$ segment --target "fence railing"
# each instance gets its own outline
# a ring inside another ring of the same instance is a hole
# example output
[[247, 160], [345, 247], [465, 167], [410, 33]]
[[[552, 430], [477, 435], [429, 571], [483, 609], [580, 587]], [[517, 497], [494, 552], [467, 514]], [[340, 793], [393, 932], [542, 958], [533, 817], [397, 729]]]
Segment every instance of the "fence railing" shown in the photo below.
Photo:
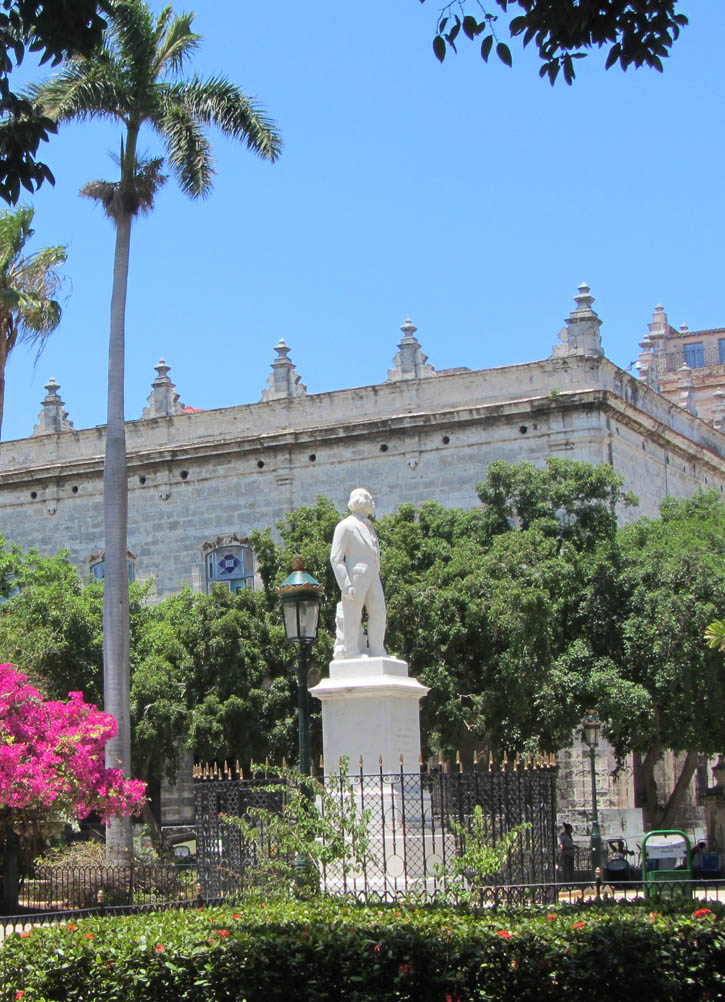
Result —
[[[485, 821], [487, 841], [495, 847], [506, 833], [518, 826], [525, 826], [495, 879], [498, 884], [535, 884], [553, 882], [556, 876], [555, 766], [521, 766], [498, 769], [474, 769], [471, 773], [438, 771], [413, 773], [350, 774], [345, 791], [334, 777], [326, 784], [329, 796], [353, 796], [361, 814], [369, 811], [368, 850], [353, 868], [333, 864], [321, 866], [320, 883], [323, 891], [389, 899], [414, 892], [433, 898], [445, 891], [444, 869], [464, 850], [476, 807]], [[256, 843], [250, 842], [226, 817], [254, 818], [254, 807], [281, 812], [285, 805], [284, 784], [290, 780], [270, 775], [246, 779], [196, 779], [195, 788], [197, 831], [197, 865], [203, 897], [233, 893], [244, 886], [258, 861]]]
[[197, 898], [199, 893], [196, 865], [165, 863], [135, 863], [127, 866], [93, 865], [36, 865], [32, 875], [23, 878], [19, 895], [19, 905], [21, 909], [34, 912], [92, 908], [100, 904], [107, 906], [142, 906], [171, 901], [191, 900]]

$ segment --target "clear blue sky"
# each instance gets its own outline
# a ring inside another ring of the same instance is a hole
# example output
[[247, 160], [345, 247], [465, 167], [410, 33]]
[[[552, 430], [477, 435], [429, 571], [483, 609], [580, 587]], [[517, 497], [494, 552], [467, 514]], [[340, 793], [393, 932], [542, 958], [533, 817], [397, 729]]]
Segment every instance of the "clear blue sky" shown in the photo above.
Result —
[[[514, 68], [482, 63], [473, 44], [439, 65], [430, 47], [438, 6], [434, 0], [364, 0], [360, 3], [226, 0], [197, 0], [195, 28], [205, 37], [195, 65], [201, 75], [224, 73], [262, 101], [285, 135], [284, 156], [272, 166], [214, 134], [218, 173], [212, 197], [192, 203], [169, 181], [151, 215], [133, 231], [127, 323], [126, 418], [140, 417], [159, 356], [165, 356], [183, 403], [206, 409], [259, 400], [281, 335], [310, 393], [381, 382], [396, 351], [403, 319], [412, 316], [424, 349], [435, 366], [481, 368], [547, 357], [582, 279], [591, 284], [608, 357], [625, 368], [635, 359], [654, 306], [662, 301], [672, 323], [696, 329], [725, 325], [723, 286], [725, 80], [721, 68], [725, 3], [707, 0], [682, 5], [690, 20], [662, 73], [605, 70], [598, 52], [579, 62], [573, 87], [540, 81], [535, 57], [513, 44]], [[67, 125], [44, 151], [58, 181], [35, 196], [37, 244], [69, 243], [65, 314], [36, 368], [31, 351], [18, 347], [8, 365], [3, 440], [31, 435], [49, 376], [56, 378], [76, 429], [104, 423], [113, 232], [99, 208], [76, 195], [85, 180], [117, 176], [107, 153], [118, 150], [120, 131], [108, 125]], [[150, 132], [140, 149], [160, 149]]]

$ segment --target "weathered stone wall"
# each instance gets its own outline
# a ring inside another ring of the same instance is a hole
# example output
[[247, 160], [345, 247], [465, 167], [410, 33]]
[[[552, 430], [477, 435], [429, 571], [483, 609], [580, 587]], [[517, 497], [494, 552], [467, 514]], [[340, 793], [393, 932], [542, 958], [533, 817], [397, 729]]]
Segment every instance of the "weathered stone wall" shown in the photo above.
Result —
[[[352, 486], [366, 485], [375, 493], [379, 514], [393, 511], [402, 501], [420, 504], [431, 498], [449, 506], [471, 507], [477, 503], [475, 489], [492, 460], [544, 462], [549, 455], [611, 464], [641, 501], [638, 509], [621, 509], [622, 520], [655, 515], [664, 496], [686, 497], [703, 488], [725, 489], [725, 435], [609, 362], [602, 353], [599, 326], [585, 285], [551, 358], [535, 363], [484, 370], [436, 372], [423, 355], [409, 320], [404, 326], [400, 350], [384, 384], [309, 396], [280, 341], [269, 385], [259, 403], [202, 412], [185, 410], [161, 360], [143, 419], [127, 423], [129, 478], [129, 544], [137, 579], [155, 578], [158, 598], [177, 591], [183, 584], [205, 589], [204, 548], [223, 535], [243, 540], [252, 529], [270, 526], [289, 510], [326, 494], [343, 510]], [[7, 539], [50, 555], [65, 546], [83, 572], [103, 556], [102, 472], [105, 428], [74, 430], [52, 380], [33, 437], [0, 444], [0, 533]], [[613, 778], [614, 759], [604, 743], [597, 758], [602, 807], [633, 807], [632, 767]], [[559, 800], [562, 812], [589, 802], [588, 776], [578, 747], [562, 755]], [[170, 813], [181, 821], [188, 792], [178, 788]]]

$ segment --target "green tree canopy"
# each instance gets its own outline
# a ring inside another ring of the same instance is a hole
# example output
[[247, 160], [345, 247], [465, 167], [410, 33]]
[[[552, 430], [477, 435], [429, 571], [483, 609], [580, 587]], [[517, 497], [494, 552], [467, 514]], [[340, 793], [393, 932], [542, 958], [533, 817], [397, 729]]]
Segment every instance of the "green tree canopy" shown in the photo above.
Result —
[[664, 59], [688, 20], [678, 9], [678, 0], [533, 0], [454, 0], [443, 6], [438, 15], [433, 47], [436, 57], [442, 62], [449, 50], [456, 51], [456, 40], [480, 41], [481, 58], [486, 62], [493, 50], [507, 66], [512, 66], [512, 54], [505, 38], [520, 39], [524, 48], [533, 42], [541, 61], [540, 76], [548, 78], [552, 86], [560, 73], [568, 85], [575, 77], [574, 60], [584, 58], [589, 50], [596, 48], [607, 50], [606, 69], [618, 63], [624, 69], [646, 65], [662, 72]]
[[57, 245], [29, 253], [25, 246], [35, 233], [32, 227], [34, 210], [31, 206], [0, 214], [0, 430], [2, 423], [5, 389], [5, 367], [10, 354], [18, 344], [27, 343], [35, 346], [37, 356], [41, 353], [47, 338], [57, 327], [61, 318], [61, 306], [55, 298], [62, 283], [61, 276], [56, 269], [66, 261], [66, 247]]
[[21, 186], [33, 193], [45, 180], [55, 183], [48, 165], [35, 158], [41, 142], [47, 142], [51, 134], [56, 132], [55, 122], [38, 110], [26, 96], [11, 89], [10, 74], [22, 61], [27, 50], [39, 54], [41, 62], [59, 63], [62, 59], [88, 54], [99, 45], [106, 23], [102, 16], [114, 0], [2, 0], [0, 7], [0, 198], [12, 204], [18, 202]]

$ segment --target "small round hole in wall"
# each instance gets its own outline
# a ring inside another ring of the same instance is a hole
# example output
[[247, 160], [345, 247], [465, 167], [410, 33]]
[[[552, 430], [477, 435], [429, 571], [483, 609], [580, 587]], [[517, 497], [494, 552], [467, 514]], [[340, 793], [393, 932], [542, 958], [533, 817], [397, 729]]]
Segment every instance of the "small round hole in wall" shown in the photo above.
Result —
[[182, 470], [180, 474], [180, 479], [185, 480], [188, 478], [189, 474], [187, 470]]
[[389, 448], [388, 444], [384, 443], [379, 446], [381, 452], [387, 452]]
[[37, 492], [35, 491], [31, 491], [30, 494], [30, 498], [34, 500], [37, 498]]
[[309, 455], [309, 461], [314, 463], [316, 460], [316, 453], [315, 455], [314, 453]]
[[142, 486], [146, 483], [147, 479], [145, 475], [141, 475], [140, 477], [139, 475], [139, 482]]
[[72, 492], [73, 494], [77, 494], [79, 489], [78, 486], [73, 486], [72, 488]]
[[257, 465], [257, 468], [261, 470], [264, 466], [265, 465], [263, 460], [259, 460], [256, 465]]
[[524, 425], [520, 425], [522, 426], [519, 426], [519, 431], [522, 435], [526, 434], [528, 430], [528, 426]]
[[442, 443], [446, 445], [450, 443], [450, 438], [447, 434], [442, 437]]

